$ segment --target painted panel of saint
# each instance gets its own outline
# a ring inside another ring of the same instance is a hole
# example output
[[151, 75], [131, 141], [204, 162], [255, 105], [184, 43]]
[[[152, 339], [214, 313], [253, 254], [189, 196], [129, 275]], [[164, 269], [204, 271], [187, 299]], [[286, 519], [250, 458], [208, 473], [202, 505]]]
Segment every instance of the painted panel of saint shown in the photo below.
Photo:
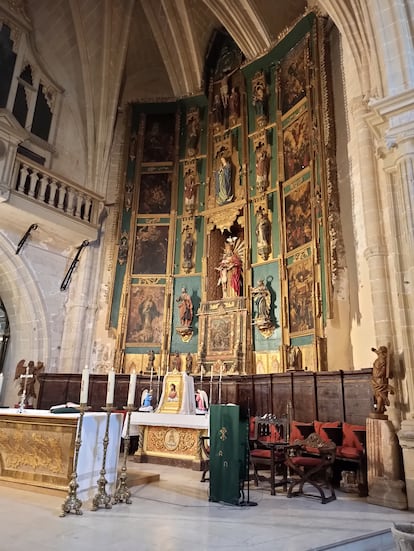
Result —
[[289, 321], [290, 333], [305, 333], [314, 330], [314, 314], [313, 291], [312, 262], [311, 257], [304, 259], [288, 266], [289, 305]]
[[232, 353], [232, 319], [227, 316], [225, 317], [211, 317], [209, 320], [207, 346], [207, 354], [228, 353]]
[[143, 174], [141, 179], [138, 210], [139, 214], [169, 214], [171, 209], [171, 175], [168, 173], [159, 173], [157, 174]]
[[302, 184], [285, 196], [285, 223], [286, 245], [286, 251], [288, 252], [293, 250], [310, 242], [312, 238], [312, 221], [311, 208], [310, 185], [310, 180]]
[[288, 180], [303, 169], [309, 165], [311, 155], [309, 125], [309, 116], [306, 110], [284, 130], [283, 135], [284, 157], [285, 180]]
[[166, 274], [166, 269], [169, 226], [159, 225], [138, 225], [136, 233], [134, 258], [133, 267], [133, 274]]
[[307, 80], [306, 76], [305, 59], [306, 45], [302, 41], [289, 53], [281, 63], [280, 79], [281, 95], [281, 105], [282, 113], [286, 113], [290, 109], [304, 97], [306, 93], [306, 84]]
[[175, 114], [158, 115], [148, 115], [146, 121], [146, 128], [144, 137], [143, 158], [143, 162], [149, 163], [172, 162], [174, 159]]
[[165, 288], [161, 286], [148, 286], [132, 285], [130, 291], [130, 299], [126, 337], [126, 342], [130, 344], [141, 345], [160, 345], [163, 331], [163, 319]]

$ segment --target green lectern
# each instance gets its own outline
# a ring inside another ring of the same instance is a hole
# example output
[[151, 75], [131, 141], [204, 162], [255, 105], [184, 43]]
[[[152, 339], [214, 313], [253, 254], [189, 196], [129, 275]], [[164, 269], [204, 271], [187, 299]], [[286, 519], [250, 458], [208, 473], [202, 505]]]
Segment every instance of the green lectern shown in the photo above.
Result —
[[209, 459], [210, 475], [210, 490], [209, 501], [223, 502], [235, 505], [240, 505], [244, 481], [246, 477], [247, 457], [247, 432], [248, 426], [247, 419], [240, 419], [240, 407], [236, 405], [211, 405], [209, 413], [210, 419], [210, 455]]

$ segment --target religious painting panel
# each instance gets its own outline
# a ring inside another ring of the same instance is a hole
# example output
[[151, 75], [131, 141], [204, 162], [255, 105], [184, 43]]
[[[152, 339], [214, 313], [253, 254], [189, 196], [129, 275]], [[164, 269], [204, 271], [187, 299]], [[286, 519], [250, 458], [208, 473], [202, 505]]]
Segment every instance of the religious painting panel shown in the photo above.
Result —
[[168, 243], [169, 226], [165, 225], [146, 224], [142, 225], [138, 224], [136, 232], [134, 258], [132, 270], [132, 274], [165, 274], [167, 261]]
[[169, 114], [163, 115], [158, 114], [154, 115], [147, 115], [146, 122], [143, 150], [143, 163], [168, 163], [174, 161], [175, 139], [175, 114]]
[[290, 252], [309, 243], [312, 239], [312, 221], [311, 198], [311, 187], [309, 179], [305, 181], [302, 179], [297, 182], [297, 185], [292, 185], [285, 189], [286, 194], [284, 198], [285, 222], [285, 230], [286, 252]]
[[165, 287], [158, 285], [136, 285], [132, 284], [130, 290], [130, 297], [126, 336], [127, 345], [132, 346], [161, 346], [163, 331], [163, 319], [165, 292]]
[[305, 98], [308, 79], [307, 70], [307, 60], [309, 55], [308, 48], [308, 38], [305, 38], [290, 51], [280, 63], [280, 105], [283, 114], [288, 111], [303, 98]]
[[303, 110], [300, 115], [291, 122], [288, 126], [284, 127], [283, 134], [284, 167], [285, 175], [285, 180], [288, 180], [310, 165], [311, 155], [309, 117], [307, 110]]
[[138, 212], [140, 214], [169, 214], [171, 209], [171, 173], [151, 173], [149, 174], [142, 174], [140, 186]]
[[210, 316], [208, 319], [208, 337], [206, 341], [207, 345], [207, 356], [220, 356], [224, 357], [232, 355], [234, 351], [234, 317], [230, 315], [223, 316], [221, 315], [216, 316]]
[[314, 327], [314, 311], [313, 288], [313, 281], [312, 258], [310, 255], [306, 257], [306, 252], [302, 255], [295, 255], [300, 259], [290, 258], [289, 261], [296, 260], [288, 265], [288, 280], [289, 310], [288, 314], [290, 334], [305, 334], [313, 331]]

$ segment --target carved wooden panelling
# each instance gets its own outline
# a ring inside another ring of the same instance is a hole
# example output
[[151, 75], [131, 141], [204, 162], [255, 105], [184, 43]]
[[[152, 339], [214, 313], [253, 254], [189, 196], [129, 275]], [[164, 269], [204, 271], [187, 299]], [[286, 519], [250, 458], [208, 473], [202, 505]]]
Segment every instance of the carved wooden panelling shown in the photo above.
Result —
[[341, 372], [327, 372], [323, 373], [319, 373], [317, 379], [317, 404], [318, 420], [326, 422], [329, 421], [344, 421], [344, 408], [342, 388], [342, 376]]

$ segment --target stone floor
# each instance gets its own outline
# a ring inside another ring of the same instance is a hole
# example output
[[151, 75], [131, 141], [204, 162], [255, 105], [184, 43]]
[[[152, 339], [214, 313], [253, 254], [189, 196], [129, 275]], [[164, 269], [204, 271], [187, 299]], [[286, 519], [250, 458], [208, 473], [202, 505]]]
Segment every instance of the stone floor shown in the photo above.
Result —
[[[333, 544], [350, 540], [335, 549], [384, 551], [393, 549], [389, 530], [394, 522], [414, 522], [414, 513], [367, 504], [366, 500], [337, 491], [337, 501], [322, 505], [319, 500], [306, 497], [287, 499], [283, 492], [271, 497], [267, 486], [250, 489], [249, 498], [258, 505], [241, 507], [209, 502], [208, 498], [209, 484], [200, 482], [200, 473], [186, 469], [149, 464], [138, 464], [128, 460], [128, 471], [131, 483], [132, 505], [122, 504], [92, 512], [90, 502], [82, 503], [83, 516], [70, 514], [63, 518], [59, 516], [64, 497], [0, 486], [0, 506], [1, 528], [0, 551], [36, 549], [43, 551], [125, 551], [131, 549], [142, 551], [179, 551], [194, 550], [237, 551], [253, 548], [257, 551], [305, 551], [326, 549]], [[160, 480], [142, 483], [137, 474], [158, 473]], [[357, 539], [368, 534], [376, 534], [375, 538]]]

